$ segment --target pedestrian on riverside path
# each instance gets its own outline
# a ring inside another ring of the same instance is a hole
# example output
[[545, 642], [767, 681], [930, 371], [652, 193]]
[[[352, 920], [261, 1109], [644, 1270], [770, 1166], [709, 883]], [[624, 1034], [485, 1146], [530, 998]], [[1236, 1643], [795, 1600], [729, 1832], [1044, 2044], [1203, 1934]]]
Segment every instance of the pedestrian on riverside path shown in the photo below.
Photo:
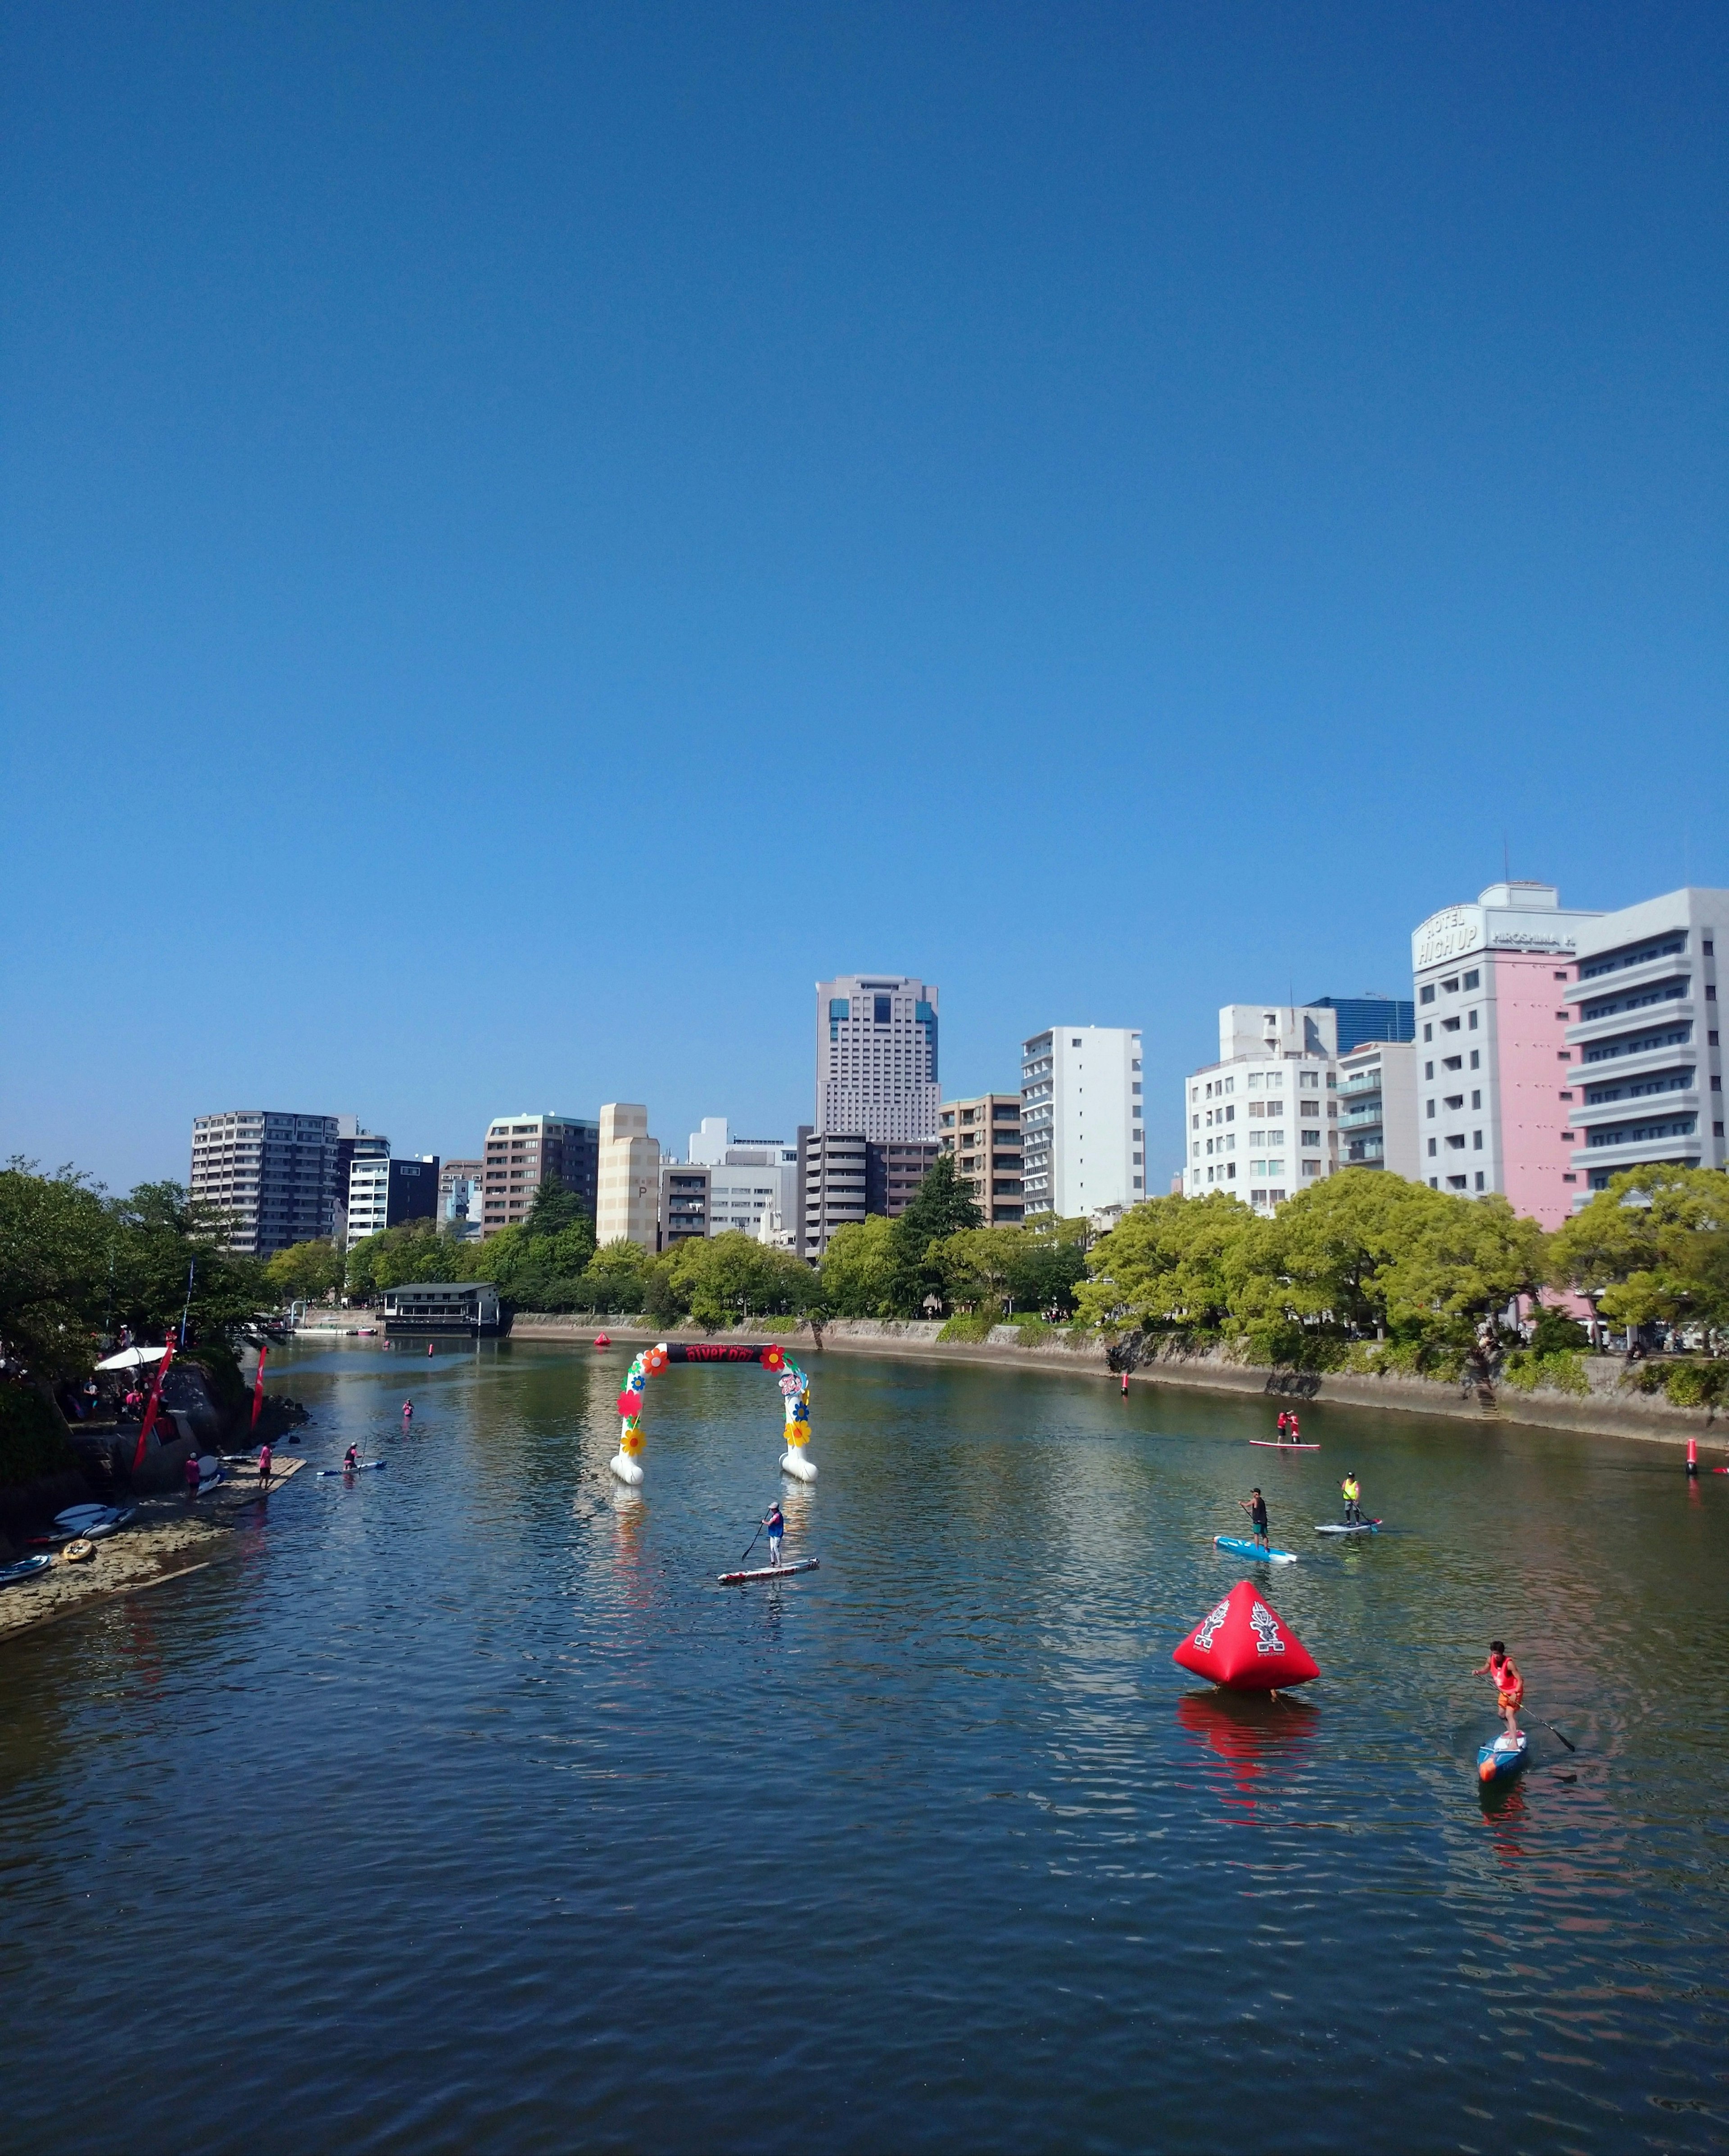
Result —
[[188, 1500], [196, 1499], [199, 1491], [201, 1479], [198, 1460], [195, 1454], [189, 1453], [183, 1464], [183, 1478]]

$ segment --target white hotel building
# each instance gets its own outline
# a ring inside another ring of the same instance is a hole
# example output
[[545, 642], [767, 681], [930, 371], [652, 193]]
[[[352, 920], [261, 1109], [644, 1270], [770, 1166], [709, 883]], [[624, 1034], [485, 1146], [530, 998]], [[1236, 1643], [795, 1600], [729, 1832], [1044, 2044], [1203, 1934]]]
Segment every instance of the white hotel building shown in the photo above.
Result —
[[1729, 891], [1689, 888], [1589, 920], [1578, 934], [1575, 983], [1563, 993], [1574, 1008], [1564, 1035], [1570, 1059], [1567, 1118], [1575, 1207], [1625, 1169], [1660, 1163], [1720, 1169], [1726, 1163], [1717, 947], [1729, 933]]
[[1022, 1043], [1023, 1203], [1026, 1217], [1047, 1211], [1070, 1219], [1131, 1208], [1146, 1198], [1142, 1077], [1142, 1037], [1140, 1030], [1083, 1025], [1055, 1026]]
[[1219, 1010], [1219, 1060], [1193, 1073], [1185, 1083], [1184, 1115], [1187, 1143], [1182, 1194], [1195, 1198], [1221, 1188], [1258, 1209], [1270, 1211], [1301, 1188], [1337, 1173], [1340, 1164], [1336, 1013], [1326, 1007], [1230, 1005]]
[[909, 977], [841, 977], [816, 984], [816, 1135], [858, 1136], [874, 1142], [918, 1141], [935, 1145], [938, 1137], [939, 1084], [937, 988]]

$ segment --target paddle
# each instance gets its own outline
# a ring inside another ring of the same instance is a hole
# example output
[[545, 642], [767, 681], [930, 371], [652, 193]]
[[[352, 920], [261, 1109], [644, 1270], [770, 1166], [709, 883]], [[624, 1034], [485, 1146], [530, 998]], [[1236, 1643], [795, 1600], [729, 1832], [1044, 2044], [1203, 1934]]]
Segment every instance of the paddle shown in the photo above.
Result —
[[1578, 1748], [1552, 1723], [1545, 1721], [1541, 1717], [1537, 1717], [1542, 1726], [1548, 1729], [1559, 1738], [1570, 1752], [1576, 1753]]
[[759, 1524], [756, 1532], [753, 1536], [745, 1552], [741, 1553], [739, 1563], [742, 1564], [745, 1559], [751, 1553], [761, 1534], [763, 1522]]

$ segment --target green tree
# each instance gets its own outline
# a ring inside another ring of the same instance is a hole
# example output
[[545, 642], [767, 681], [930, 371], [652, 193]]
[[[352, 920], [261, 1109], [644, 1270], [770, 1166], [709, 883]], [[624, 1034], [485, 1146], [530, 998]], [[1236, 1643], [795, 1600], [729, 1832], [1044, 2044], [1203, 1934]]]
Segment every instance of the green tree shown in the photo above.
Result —
[[889, 1301], [895, 1263], [894, 1224], [883, 1215], [868, 1215], [863, 1221], [843, 1224], [832, 1236], [821, 1261], [820, 1286], [823, 1306], [835, 1316], [844, 1317], [878, 1317], [890, 1314]]
[[983, 1216], [967, 1187], [958, 1179], [954, 1156], [941, 1153], [901, 1214], [892, 1223], [891, 1269], [885, 1299], [888, 1313], [909, 1318], [921, 1315], [927, 1296], [942, 1300], [941, 1270], [929, 1255], [932, 1245], [957, 1233], [979, 1228]]
[[816, 1298], [818, 1283], [813, 1270], [791, 1254], [775, 1250], [741, 1232], [729, 1231], [711, 1238], [693, 1238], [680, 1243], [670, 1255], [669, 1280], [683, 1306], [710, 1331], [742, 1317], [799, 1314]]
[[269, 1285], [281, 1301], [318, 1301], [332, 1292], [344, 1276], [344, 1262], [333, 1241], [310, 1240], [296, 1244], [273, 1255], [265, 1264], [264, 1273]]
[[1552, 1276], [1594, 1298], [1602, 1314], [1618, 1323], [1635, 1326], [1655, 1322], [1702, 1325], [1714, 1335], [1729, 1328], [1729, 1174], [1716, 1170], [1655, 1163], [1619, 1174], [1557, 1230], [1552, 1241]]
[[548, 1173], [539, 1183], [523, 1224], [530, 1240], [556, 1237], [581, 1221], [587, 1224], [590, 1254], [593, 1247], [593, 1223], [592, 1214], [579, 1196], [567, 1187], [559, 1177]]
[[1552, 1266], [1547, 1237], [1536, 1222], [1518, 1216], [1499, 1193], [1472, 1199], [1433, 1193], [1442, 1199], [1440, 1209], [1429, 1209], [1413, 1237], [1383, 1271], [1389, 1318], [1395, 1323], [1419, 1327], [1430, 1341], [1470, 1348], [1483, 1324], [1496, 1318], [1516, 1296], [1536, 1297]]
[[118, 1240], [115, 1224], [95, 1185], [69, 1165], [48, 1178], [34, 1173], [33, 1164], [15, 1156], [0, 1173], [0, 1339], [10, 1353], [39, 1374], [50, 1377], [87, 1373], [95, 1358], [110, 1262]]
[[1138, 1323], [1152, 1329], [1219, 1332], [1229, 1312], [1230, 1278], [1226, 1265], [1233, 1248], [1254, 1223], [1249, 1209], [1224, 1193], [1214, 1192], [1196, 1200], [1172, 1195], [1155, 1198], [1134, 1209], [1085, 1254], [1089, 1278], [1075, 1297], [1081, 1316], [1094, 1324], [1112, 1327]]
[[946, 1304], [1004, 1312], [1012, 1300], [1014, 1286], [1024, 1269], [1028, 1237], [1021, 1228], [1006, 1227], [963, 1229], [931, 1243], [927, 1255], [941, 1281]]

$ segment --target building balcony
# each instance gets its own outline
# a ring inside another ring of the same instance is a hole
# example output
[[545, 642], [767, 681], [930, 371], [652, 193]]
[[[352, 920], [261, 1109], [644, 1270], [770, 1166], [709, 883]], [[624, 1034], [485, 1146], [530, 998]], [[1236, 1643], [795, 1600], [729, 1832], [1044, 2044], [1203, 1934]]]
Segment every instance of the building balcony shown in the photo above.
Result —
[[1338, 1128], [1342, 1132], [1356, 1132], [1383, 1128], [1384, 1122], [1384, 1114], [1378, 1095], [1375, 1106], [1372, 1108], [1359, 1108], [1348, 1114], [1342, 1114], [1338, 1121]]
[[1600, 1103], [1577, 1102], [1568, 1111], [1569, 1127], [1580, 1132], [1614, 1125], [1669, 1120], [1702, 1113], [1701, 1096], [1696, 1084], [1683, 1089]]
[[1344, 1151], [1343, 1163], [1347, 1165], [1359, 1164], [1377, 1165], [1384, 1159], [1385, 1151], [1384, 1140], [1379, 1137], [1371, 1138], [1353, 1139]]
[[1634, 1168], [1652, 1164], [1676, 1163], [1697, 1167], [1709, 1158], [1710, 1139], [1696, 1120], [1692, 1134], [1573, 1150], [1569, 1158], [1569, 1165], [1583, 1177], [1587, 1189], [1604, 1187], [1609, 1177]]
[[1593, 1063], [1578, 1056], [1564, 1073], [1569, 1083], [1578, 1085], [1619, 1083], [1657, 1075], [1680, 1065], [1694, 1063], [1703, 1039], [1684, 1023], [1680, 1025], [1662, 1027], [1660, 1032], [1686, 1031], [1689, 1037], [1685, 1043], [1670, 1043], [1633, 1053], [1609, 1055]]
[[1677, 997], [1666, 997], [1629, 1009], [1624, 1009], [1567, 1026], [1563, 1037], [1569, 1045], [1587, 1047], [1620, 1035], [1668, 1029], [1678, 1024], [1699, 1022], [1699, 1012], [1691, 995], [1685, 993]]
[[[1632, 993], [1691, 973], [1696, 961], [1692, 953], [1670, 953], [1649, 959], [1639, 965], [1616, 969], [1588, 978], [1579, 978], [1566, 984], [1556, 983], [1557, 991], [1563, 991], [1561, 999], [1575, 1004], [1608, 996]], [[1587, 959], [1585, 965], [1596, 963]]]

